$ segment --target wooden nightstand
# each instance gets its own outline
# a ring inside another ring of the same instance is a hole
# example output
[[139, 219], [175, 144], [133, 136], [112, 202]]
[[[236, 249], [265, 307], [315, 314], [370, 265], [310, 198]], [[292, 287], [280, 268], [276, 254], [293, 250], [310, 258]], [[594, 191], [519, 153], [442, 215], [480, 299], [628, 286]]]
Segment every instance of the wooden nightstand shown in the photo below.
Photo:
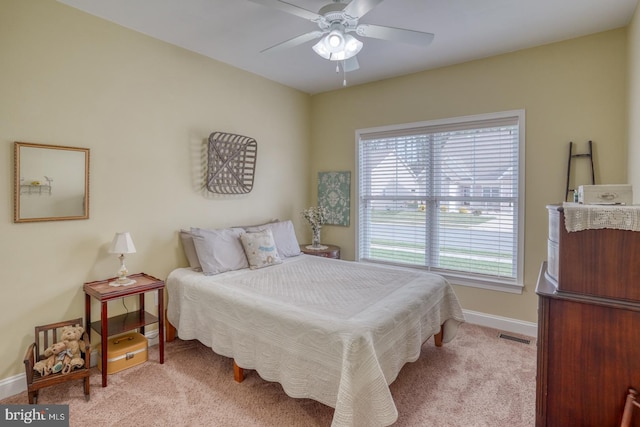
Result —
[[[140, 273], [127, 276], [137, 281], [133, 285], [115, 287], [108, 284], [115, 279], [113, 278], [99, 281], [84, 283], [84, 290], [85, 294], [86, 330], [89, 334], [92, 328], [101, 336], [101, 362], [103, 367], [107, 367], [107, 344], [109, 336], [115, 335], [138, 328], [144, 336], [144, 326], [158, 322], [159, 338], [159, 363], [164, 364], [164, 305], [163, 301], [165, 282], [144, 273]], [[107, 302], [113, 300], [135, 295], [139, 295], [139, 310], [109, 318], [107, 311]], [[145, 304], [144, 293], [157, 290], [157, 317], [145, 311]], [[91, 297], [95, 298], [101, 302], [101, 320], [91, 323]], [[107, 387], [107, 368], [102, 370], [102, 387]]]
[[309, 246], [311, 244], [304, 244], [300, 246], [300, 250], [305, 254], [319, 256], [323, 257], [336, 259], [340, 259], [340, 247], [333, 245], [323, 245], [328, 247], [327, 248], [318, 250], [309, 249], [305, 246]]

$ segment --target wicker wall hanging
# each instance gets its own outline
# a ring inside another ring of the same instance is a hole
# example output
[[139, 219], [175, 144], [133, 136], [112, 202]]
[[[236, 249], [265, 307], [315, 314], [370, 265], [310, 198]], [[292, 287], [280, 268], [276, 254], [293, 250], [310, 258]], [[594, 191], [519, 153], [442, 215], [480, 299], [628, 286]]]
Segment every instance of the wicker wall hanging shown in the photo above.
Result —
[[257, 154], [257, 143], [255, 139], [244, 136], [221, 132], [214, 132], [208, 137], [208, 151], [207, 188], [210, 192], [221, 194], [245, 194], [252, 191]]

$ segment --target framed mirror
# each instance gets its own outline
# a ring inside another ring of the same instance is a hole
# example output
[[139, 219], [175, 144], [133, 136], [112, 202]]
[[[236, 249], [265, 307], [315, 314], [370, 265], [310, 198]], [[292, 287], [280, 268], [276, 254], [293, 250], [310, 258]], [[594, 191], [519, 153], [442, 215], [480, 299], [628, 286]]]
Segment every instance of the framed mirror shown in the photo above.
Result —
[[89, 219], [89, 168], [90, 150], [86, 148], [81, 148], [20, 142], [14, 142], [14, 222], [28, 222]]

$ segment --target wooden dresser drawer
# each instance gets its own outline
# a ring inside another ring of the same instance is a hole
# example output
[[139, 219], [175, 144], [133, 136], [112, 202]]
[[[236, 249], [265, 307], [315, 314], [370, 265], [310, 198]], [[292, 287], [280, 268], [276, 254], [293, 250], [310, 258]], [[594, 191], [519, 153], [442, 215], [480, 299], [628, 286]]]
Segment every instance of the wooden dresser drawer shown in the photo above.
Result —
[[548, 276], [552, 280], [556, 280], [559, 291], [576, 293], [592, 296], [624, 300], [634, 302], [640, 302], [640, 240], [640, 232], [614, 229], [591, 229], [575, 232], [568, 232], [564, 224], [564, 209], [558, 205], [549, 205]]

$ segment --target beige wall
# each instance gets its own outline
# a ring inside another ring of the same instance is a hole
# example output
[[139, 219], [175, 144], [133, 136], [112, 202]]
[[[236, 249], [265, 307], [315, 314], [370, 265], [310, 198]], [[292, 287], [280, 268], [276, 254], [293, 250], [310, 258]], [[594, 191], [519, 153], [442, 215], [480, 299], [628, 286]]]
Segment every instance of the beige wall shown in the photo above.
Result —
[[[626, 183], [626, 29], [613, 31], [426, 72], [318, 95], [312, 97], [312, 177], [319, 171], [349, 170], [353, 173], [352, 194], [355, 194], [356, 151], [354, 133], [355, 129], [517, 109], [526, 109], [526, 165], [525, 287], [523, 295], [517, 295], [457, 286], [456, 291], [465, 309], [533, 322], [537, 321], [535, 286], [540, 264], [546, 257], [547, 213], [544, 205], [561, 201], [564, 196], [569, 141], [577, 142], [579, 151], [585, 150], [587, 141], [594, 140], [596, 156], [596, 174], [599, 183]], [[323, 240], [343, 246], [343, 257], [351, 259], [355, 256], [356, 204], [352, 197], [352, 222], [349, 228], [323, 227]], [[316, 180], [312, 178], [310, 190], [315, 200]]]
[[[526, 110], [526, 178], [525, 293], [519, 296], [456, 286], [464, 308], [533, 322], [537, 321], [534, 288], [540, 262], [546, 259], [547, 204], [563, 199], [568, 141], [595, 141], [598, 178], [602, 183], [627, 181], [626, 29], [622, 29], [524, 51], [310, 97], [299, 92], [87, 15], [51, 0], [0, 0], [0, 131], [1, 199], [5, 201], [0, 217], [0, 264], [3, 268], [0, 339], [7, 344], [0, 349], [0, 380], [23, 372], [21, 361], [34, 325], [85, 315], [82, 282], [113, 276], [118, 260], [106, 251], [115, 231], [130, 231], [139, 252], [128, 257], [127, 267], [163, 278], [176, 266], [185, 265], [176, 230], [192, 226], [222, 226], [251, 223], [274, 217], [293, 218], [300, 240], [310, 237], [298, 213], [316, 199], [316, 172], [352, 170], [352, 192], [355, 196], [355, 129], [522, 108]], [[12, 199], [13, 140], [91, 148], [91, 216], [90, 220], [21, 224], [13, 224]], [[258, 139], [258, 163], [254, 190], [246, 196], [213, 197], [200, 190], [203, 142], [215, 130], [239, 133]], [[344, 258], [352, 259], [355, 252], [355, 205], [352, 199], [351, 227], [324, 227], [322, 240], [342, 245]], [[640, 38], [635, 30], [630, 39], [630, 71], [640, 56]], [[640, 129], [631, 122], [630, 158], [640, 149]], [[631, 112], [640, 110], [640, 82], [632, 78]], [[116, 302], [109, 309], [116, 314], [123, 308]]]
[[629, 132], [628, 139], [628, 182], [634, 186], [634, 204], [640, 204], [640, 7], [638, 7], [635, 12], [633, 19], [628, 30], [628, 73], [629, 79], [628, 102], [629, 107], [628, 112]]
[[[131, 272], [143, 271], [163, 279], [176, 266], [186, 265], [176, 231], [189, 226], [226, 226], [253, 223], [274, 217], [294, 219], [299, 235], [308, 232], [298, 213], [307, 205], [308, 185], [306, 181], [309, 153], [310, 99], [308, 95], [103, 21], [51, 0], [0, 0], [0, 201], [0, 263], [1, 269], [0, 330], [0, 379], [24, 372], [22, 359], [35, 325], [84, 316], [83, 282], [112, 277], [118, 269], [118, 259], [106, 251], [116, 231], [131, 231], [138, 252], [126, 258]], [[66, 145], [91, 148], [90, 220], [13, 224], [13, 141]], [[224, 197], [204, 196], [198, 187], [203, 144], [213, 130], [249, 135], [258, 141], [258, 161], [253, 191], [246, 196]], [[123, 311], [121, 303], [109, 303], [111, 312]], [[129, 299], [127, 305], [134, 308], [135, 299]], [[99, 309], [94, 303], [94, 319]]]

